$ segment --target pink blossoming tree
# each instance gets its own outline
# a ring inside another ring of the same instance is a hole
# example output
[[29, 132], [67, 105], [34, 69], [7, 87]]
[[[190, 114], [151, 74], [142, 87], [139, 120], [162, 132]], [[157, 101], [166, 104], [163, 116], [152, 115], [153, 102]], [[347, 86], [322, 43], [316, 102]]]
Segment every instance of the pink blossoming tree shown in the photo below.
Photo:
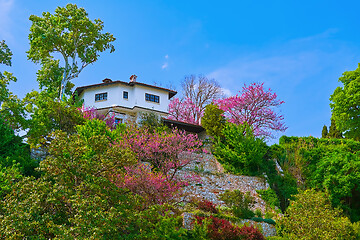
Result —
[[182, 100], [179, 99], [179, 98], [175, 98], [170, 102], [169, 107], [169, 112], [168, 119], [180, 121], [192, 124], [200, 125], [200, 119], [203, 114], [203, 111], [199, 110], [201, 109], [195, 105], [190, 98], [186, 98]]
[[79, 110], [83, 115], [84, 118], [89, 120], [96, 119], [103, 120], [106, 124], [107, 126], [111, 128], [111, 129], [115, 127], [115, 119], [113, 115], [106, 116], [100, 113], [99, 113], [97, 109], [93, 107], [88, 107], [82, 106]]
[[149, 162], [154, 169], [162, 173], [168, 180], [173, 180], [178, 170], [190, 163], [191, 159], [190, 153], [201, 150], [202, 142], [197, 137], [197, 135], [191, 134], [187, 134], [183, 131], [174, 128], [171, 132], [161, 132], [151, 131], [145, 128], [140, 128], [130, 127], [130, 129], [125, 132], [117, 142], [118, 146], [124, 148], [128, 148], [134, 152], [139, 160], [143, 162]]
[[256, 136], [268, 138], [273, 136], [272, 131], [284, 131], [288, 128], [284, 124], [282, 115], [273, 110], [285, 102], [277, 99], [276, 93], [272, 93], [271, 89], [265, 90], [262, 82], [261, 84], [253, 83], [248, 86], [244, 85], [239, 95], [234, 96], [218, 100], [216, 102], [220, 109], [224, 111], [224, 115], [228, 120], [230, 122], [237, 124], [242, 124], [245, 122], [253, 128], [254, 134]]
[[143, 197], [144, 201], [143, 208], [156, 204], [161, 204], [170, 203], [176, 201], [180, 197], [182, 192], [182, 188], [188, 185], [188, 181], [174, 180], [169, 180], [160, 172], [152, 171], [151, 167], [147, 166], [143, 164], [138, 165], [129, 167], [125, 167], [126, 172], [125, 175], [118, 174], [111, 177], [113, 182], [120, 188], [126, 188], [130, 190], [130, 191]]

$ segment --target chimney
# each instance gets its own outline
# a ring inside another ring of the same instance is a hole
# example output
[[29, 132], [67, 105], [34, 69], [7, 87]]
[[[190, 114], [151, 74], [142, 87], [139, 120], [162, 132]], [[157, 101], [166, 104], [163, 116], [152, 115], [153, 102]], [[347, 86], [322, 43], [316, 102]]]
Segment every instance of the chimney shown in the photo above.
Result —
[[137, 75], [136, 77], [135, 73], [134, 75], [131, 75], [130, 80], [130, 82], [136, 82]]
[[112, 81], [112, 80], [108, 78], [104, 78], [106, 79], [102, 80], [103, 83], [111, 83]]

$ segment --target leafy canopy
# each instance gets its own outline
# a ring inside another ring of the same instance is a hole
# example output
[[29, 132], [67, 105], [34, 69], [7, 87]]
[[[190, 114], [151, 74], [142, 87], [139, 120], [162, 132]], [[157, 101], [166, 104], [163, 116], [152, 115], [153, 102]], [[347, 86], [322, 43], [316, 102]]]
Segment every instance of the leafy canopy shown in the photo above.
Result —
[[330, 106], [332, 110], [332, 115], [335, 121], [337, 127], [347, 138], [351, 138], [356, 140], [360, 140], [360, 63], [356, 70], [344, 72], [342, 77], [339, 78], [339, 82], [343, 83], [343, 87], [337, 87], [332, 95], [331, 94], [330, 101], [331, 101]]
[[[38, 73], [40, 86], [45, 86], [49, 88], [53, 88], [54, 84], [59, 87], [58, 91], [61, 100], [64, 93], [64, 89], [72, 78], [76, 78], [83, 69], [90, 64], [95, 62], [99, 57], [99, 53], [109, 49], [112, 53], [115, 49], [111, 43], [116, 40], [111, 33], [101, 33], [104, 27], [103, 23], [99, 18], [92, 21], [88, 18], [88, 14], [83, 8], [79, 8], [74, 4], [67, 4], [66, 7], [58, 7], [53, 15], [48, 12], [44, 12], [41, 17], [33, 15], [29, 18], [32, 23], [29, 36], [30, 44], [30, 48], [28, 52], [28, 58], [36, 63], [41, 63], [42, 68]], [[62, 57], [59, 62], [55, 57], [60, 55]], [[51, 71], [51, 78], [44, 77]]]
[[310, 189], [302, 192], [295, 196], [296, 201], [292, 201], [284, 217], [279, 220], [278, 229], [282, 236], [289, 240], [296, 239], [338, 239], [356, 239], [354, 230], [352, 225], [348, 218], [341, 216], [341, 211], [332, 208], [323, 193]]
[[[9, 72], [5, 71], [0, 73], [0, 113], [3, 119], [4, 119], [10, 124], [13, 129], [19, 130], [23, 126], [24, 126], [26, 122], [25, 117], [25, 111], [24, 106], [21, 100], [8, 89], [8, 84], [11, 82], [16, 82], [17, 80], [15, 76]], [[7, 45], [4, 40], [0, 42], [0, 64], [3, 64], [7, 66], [11, 66], [12, 53]]]

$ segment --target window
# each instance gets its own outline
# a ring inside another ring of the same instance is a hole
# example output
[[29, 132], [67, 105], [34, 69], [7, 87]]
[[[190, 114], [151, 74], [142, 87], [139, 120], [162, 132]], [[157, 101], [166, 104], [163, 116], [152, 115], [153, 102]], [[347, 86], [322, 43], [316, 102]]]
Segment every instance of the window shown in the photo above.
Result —
[[124, 99], [128, 99], [128, 92], [127, 91], [123, 91], [123, 97]]
[[115, 125], [117, 125], [123, 123], [123, 119], [119, 118], [115, 118]]
[[104, 93], [95, 94], [95, 101], [107, 100], [107, 93], [108, 92]]
[[154, 95], [146, 93], [145, 96], [145, 100], [148, 101], [159, 103], [159, 96]]

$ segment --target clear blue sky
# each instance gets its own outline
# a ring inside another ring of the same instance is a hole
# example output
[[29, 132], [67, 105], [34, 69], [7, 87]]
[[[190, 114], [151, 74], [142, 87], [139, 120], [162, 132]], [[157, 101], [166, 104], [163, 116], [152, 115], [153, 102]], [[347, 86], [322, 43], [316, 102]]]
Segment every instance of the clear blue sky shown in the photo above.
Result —
[[[338, 79], [344, 71], [354, 70], [360, 60], [360, 18], [358, 13], [360, 1], [208, 1], [144, 1], [99, 1], [85, 0], [72, 2], [86, 9], [91, 19], [99, 18], [105, 22], [105, 31], [112, 33], [117, 39], [115, 43], [116, 52], [102, 54], [99, 61], [85, 69], [74, 82], [76, 86], [98, 83], [105, 78], [127, 81], [131, 74], [137, 74], [138, 81], [167, 87], [172, 84], [179, 92], [181, 80], [188, 74], [203, 74], [211, 78], [215, 78], [228, 93], [235, 95], [245, 83], [264, 82], [266, 87], [270, 87], [285, 103], [280, 109], [284, 116], [288, 129], [284, 134], [290, 136], [321, 136], [321, 131], [324, 124], [329, 125], [331, 113], [329, 105], [329, 96], [339, 84]], [[37, 89], [36, 72], [39, 67], [27, 59], [25, 52], [29, 49], [28, 34], [31, 23], [28, 19], [31, 14], [38, 15], [45, 11], [53, 13], [57, 6], [64, 6], [70, 2], [61, 0], [53, 1], [0, 0], [0, 39], [5, 39], [13, 52], [13, 64], [11, 68], [1, 67], [0, 71], [5, 70], [13, 72], [18, 79], [17, 83], [11, 84], [10, 89], [21, 98], [32, 89]]]

